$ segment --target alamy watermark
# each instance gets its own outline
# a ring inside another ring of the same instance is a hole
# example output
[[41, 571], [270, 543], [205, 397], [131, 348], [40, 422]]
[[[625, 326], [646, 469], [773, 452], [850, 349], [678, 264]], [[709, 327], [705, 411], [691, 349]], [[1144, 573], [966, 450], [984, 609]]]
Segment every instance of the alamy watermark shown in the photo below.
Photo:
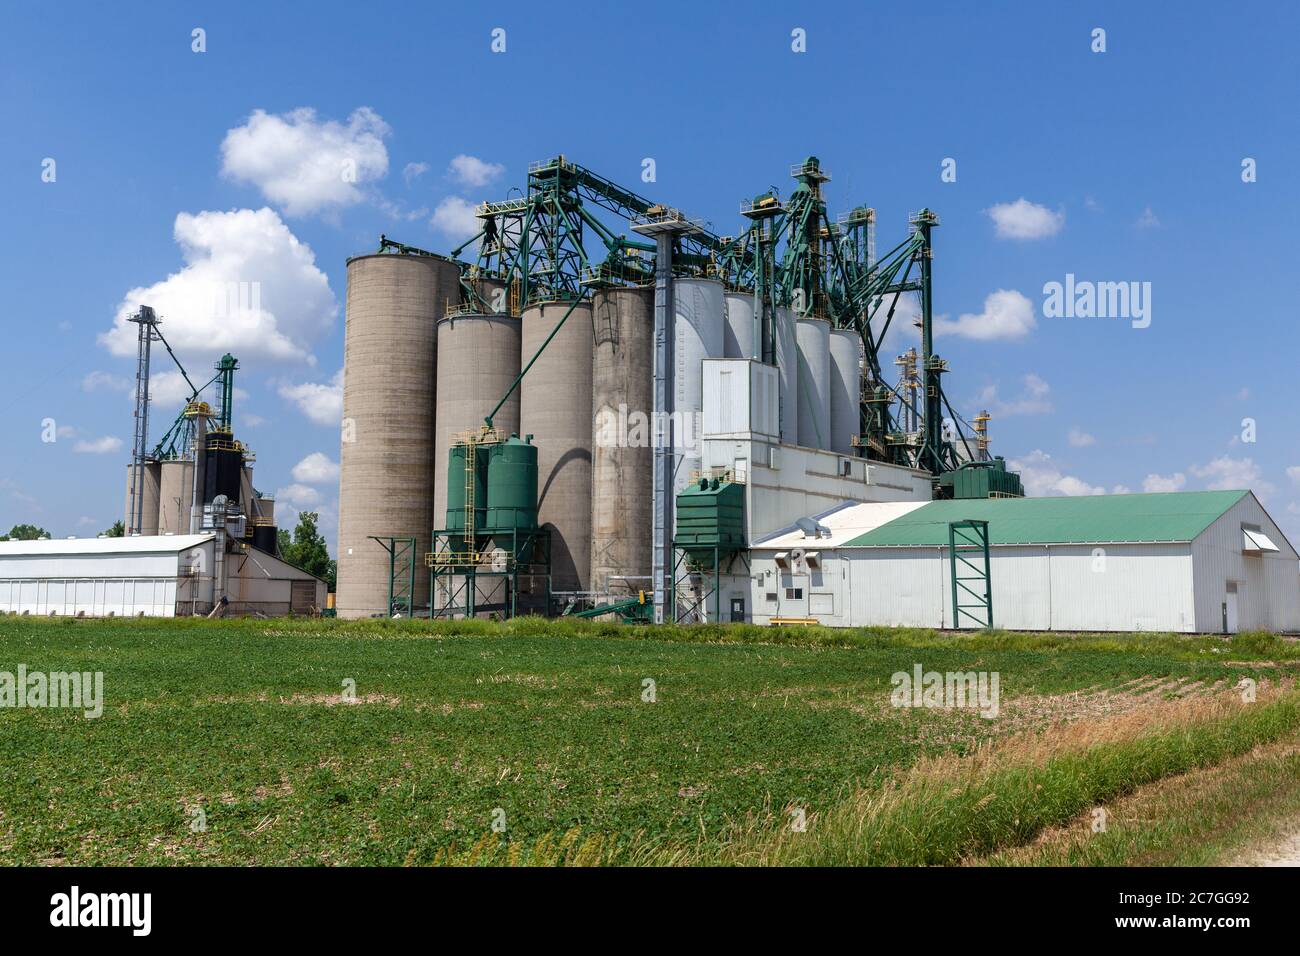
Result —
[[1043, 315], [1048, 318], [1109, 318], [1130, 319], [1133, 328], [1147, 328], [1151, 323], [1151, 281], [1094, 282], [1087, 280], [1076, 280], [1074, 273], [1067, 273], [1064, 283], [1049, 280], [1043, 287]]
[[951, 709], [976, 709], [986, 720], [998, 717], [1000, 706], [1000, 676], [998, 672], [949, 672], [925, 671], [919, 662], [910, 674], [903, 671], [895, 672], [890, 679], [893, 689], [890, 700], [892, 706], [899, 708], [921, 707]]
[[0, 708], [67, 709], [80, 709], [88, 720], [98, 718], [103, 714], [103, 672], [52, 672], [28, 671], [26, 665], [19, 665], [16, 673], [0, 670]]
[[597, 448], [639, 448], [643, 447], [664, 448], [671, 447], [677, 450], [697, 451], [701, 448], [702, 418], [698, 412], [689, 411], [661, 413], [632, 410], [624, 403], [615, 408], [605, 407], [595, 414], [593, 442]]

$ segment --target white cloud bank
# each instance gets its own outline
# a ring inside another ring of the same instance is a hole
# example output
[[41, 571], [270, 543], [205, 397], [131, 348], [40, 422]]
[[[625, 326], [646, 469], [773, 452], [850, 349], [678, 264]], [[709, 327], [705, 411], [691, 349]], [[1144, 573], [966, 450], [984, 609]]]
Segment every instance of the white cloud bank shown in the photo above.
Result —
[[302, 459], [294, 466], [291, 473], [295, 482], [311, 485], [338, 481], [340, 467], [338, 463], [332, 460], [322, 452], [313, 452]]
[[452, 196], [441, 200], [435, 208], [430, 224], [438, 231], [450, 239], [459, 241], [472, 237], [482, 228], [482, 224], [474, 214], [475, 205], [467, 200], [457, 196]]
[[935, 317], [934, 328], [936, 336], [953, 335], [976, 340], [999, 340], [1024, 338], [1037, 326], [1034, 304], [1018, 290], [997, 290], [986, 297], [983, 312], [976, 314], [962, 314], [954, 321], [942, 316]]
[[1029, 496], [1077, 496], [1106, 494], [1106, 489], [1101, 486], [1094, 486], [1081, 479], [1064, 473], [1050, 455], [1040, 450], [1034, 450], [1022, 458], [1008, 461], [1008, 469], [1020, 472], [1026, 492]]
[[95, 439], [77, 441], [73, 448], [74, 453], [89, 454], [113, 454], [119, 452], [123, 446], [123, 440], [114, 436], [106, 436]]
[[343, 389], [343, 371], [341, 368], [328, 383], [315, 383], [283, 384], [279, 386], [278, 391], [281, 397], [294, 403], [307, 418], [316, 424], [326, 426], [339, 426], [342, 419]]
[[454, 157], [449, 164], [448, 173], [463, 186], [473, 188], [483, 187], [504, 173], [504, 165], [497, 163], [487, 162], [471, 155], [461, 154]]
[[256, 109], [244, 124], [228, 131], [221, 147], [223, 175], [235, 181], [255, 185], [269, 202], [276, 204], [290, 217], [327, 212], [354, 205], [365, 197], [360, 185], [386, 176], [388, 169], [388, 155], [384, 141], [391, 131], [380, 115], [367, 106], [354, 110], [345, 124], [334, 120], [319, 120], [314, 109], [303, 107], [278, 116]]
[[162, 318], [161, 331], [177, 352], [209, 360], [228, 350], [242, 359], [254, 358], [314, 363], [309, 347], [331, 327], [339, 309], [325, 274], [316, 266], [313, 250], [297, 239], [272, 209], [179, 213], [173, 230], [185, 263], [180, 270], [149, 286], [129, 289], [119, 306], [113, 327], [98, 338], [114, 356], [135, 358], [137, 326], [127, 321], [141, 304], [150, 304]]
[[994, 222], [996, 234], [1000, 238], [1022, 240], [1035, 240], [1049, 237], [1060, 232], [1064, 225], [1065, 218], [1063, 213], [1053, 211], [1044, 206], [1033, 203], [1022, 197], [1013, 202], [997, 204], [985, 211]]

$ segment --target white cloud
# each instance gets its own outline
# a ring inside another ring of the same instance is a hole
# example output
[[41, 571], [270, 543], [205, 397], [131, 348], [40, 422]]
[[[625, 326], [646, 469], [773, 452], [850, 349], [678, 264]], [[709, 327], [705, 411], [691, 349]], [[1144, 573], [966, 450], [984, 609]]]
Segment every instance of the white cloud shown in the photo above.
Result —
[[1147, 475], [1143, 481], [1143, 491], [1147, 493], [1179, 492], [1186, 484], [1186, 476], [1182, 473], [1176, 473], [1166, 476], [1153, 473]]
[[313, 452], [302, 459], [292, 468], [292, 476], [295, 482], [307, 484], [319, 484], [338, 481], [340, 466], [323, 453], [319, 452]]
[[280, 396], [296, 404], [301, 412], [314, 423], [327, 426], [338, 426], [342, 420], [343, 372], [341, 368], [328, 383], [282, 384], [278, 390]]
[[408, 187], [417, 179], [428, 171], [430, 167], [427, 163], [421, 162], [409, 162], [404, 166], [402, 175]]
[[1068, 442], [1071, 447], [1087, 447], [1095, 444], [1096, 440], [1094, 436], [1076, 427], [1070, 429], [1067, 438]]
[[129, 379], [99, 370], [95, 370], [87, 374], [82, 381], [82, 389], [87, 392], [91, 392], [99, 390], [120, 391], [130, 394], [134, 393], [134, 382]]
[[[172, 370], [150, 373], [149, 390], [151, 407], [164, 409], [176, 407], [189, 400], [191, 393], [190, 387], [178, 370]], [[134, 384], [131, 388], [131, 397], [134, 402]]]
[[1040, 450], [1035, 450], [1022, 458], [1008, 461], [1008, 469], [1020, 472], [1027, 494], [1031, 496], [1077, 496], [1106, 494], [1103, 486], [1093, 486], [1076, 477], [1065, 474], [1048, 454]]
[[1034, 240], [1049, 237], [1058, 233], [1063, 227], [1065, 218], [1063, 213], [1052, 211], [1044, 206], [1033, 203], [1022, 197], [1014, 202], [997, 204], [986, 210], [995, 225], [996, 235], [1001, 239]]
[[983, 311], [978, 314], [962, 314], [954, 321], [941, 316], [935, 318], [934, 328], [937, 335], [951, 334], [978, 340], [1017, 339], [1025, 336], [1037, 326], [1033, 303], [1017, 290], [997, 290], [986, 297]]
[[312, 343], [331, 328], [339, 308], [325, 274], [317, 268], [311, 248], [297, 239], [272, 209], [179, 213], [173, 230], [185, 263], [180, 270], [149, 286], [129, 289], [118, 308], [113, 328], [98, 337], [113, 355], [135, 358], [138, 327], [127, 320], [143, 304], [151, 305], [162, 319], [161, 328], [169, 343], [185, 358], [192, 356], [204, 363], [229, 350], [242, 359], [253, 358], [315, 362], [308, 351]]
[[1262, 474], [1258, 466], [1249, 458], [1236, 459], [1225, 455], [1214, 459], [1203, 466], [1192, 465], [1190, 469], [1193, 475], [1205, 481], [1205, 487], [1209, 490], [1235, 490], [1239, 489], [1268, 490], [1271, 486], [1262, 480]]
[[105, 436], [91, 440], [83, 440], [76, 442], [72, 450], [77, 453], [98, 454], [107, 454], [119, 452], [123, 446], [122, 439], [114, 436]]
[[1009, 400], [1000, 399], [996, 385], [989, 385], [980, 392], [977, 402], [987, 408], [997, 417], [1024, 415], [1046, 414], [1053, 410], [1049, 384], [1034, 372], [1023, 376], [1023, 390], [1019, 397]]
[[456, 180], [464, 186], [476, 188], [484, 186], [505, 172], [502, 164], [487, 162], [470, 155], [460, 154], [451, 160], [448, 171]]
[[1288, 477], [1293, 483], [1300, 484], [1300, 465], [1299, 465], [1286, 468], [1286, 473]]
[[472, 237], [482, 228], [482, 224], [474, 215], [475, 205], [460, 197], [452, 196], [444, 199], [436, 206], [431, 221], [431, 225], [450, 239], [463, 240]]
[[266, 423], [266, 419], [254, 413], [241, 413], [238, 417], [238, 423], [248, 427], [258, 427]]
[[388, 156], [384, 141], [391, 129], [370, 107], [360, 107], [349, 116], [346, 125], [334, 120], [318, 120], [312, 108], [300, 108], [277, 116], [256, 109], [244, 125], [228, 131], [221, 147], [223, 176], [255, 185], [267, 200], [280, 206], [288, 216], [301, 216], [354, 205], [364, 197], [358, 185], [384, 177], [388, 169]]
[[1150, 206], [1147, 206], [1136, 222], [1136, 227], [1140, 229], [1150, 229], [1157, 228], [1162, 224]]
[[1122, 495], [1131, 494], [1132, 490], [1128, 486], [1121, 484], [1117, 484], [1112, 488], [1111, 493], [1117, 495]]
[[310, 510], [322, 500], [320, 492], [316, 489], [304, 484], [296, 483], [276, 489], [275, 496], [277, 506], [282, 502], [299, 511], [304, 510]]

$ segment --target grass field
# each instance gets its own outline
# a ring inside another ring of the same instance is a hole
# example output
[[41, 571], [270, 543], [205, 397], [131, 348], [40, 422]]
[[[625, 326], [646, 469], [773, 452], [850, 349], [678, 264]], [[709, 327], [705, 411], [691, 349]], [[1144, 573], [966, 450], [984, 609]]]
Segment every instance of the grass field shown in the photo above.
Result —
[[[1299, 740], [1300, 712], [1289, 685], [1300, 664], [1300, 646], [1268, 635], [1242, 635], [1233, 640], [1145, 635], [1115, 637], [720, 627], [641, 629], [602, 624], [521, 620], [510, 624], [365, 621], [40, 620], [0, 617], [0, 671], [103, 671], [105, 709], [97, 720], [69, 710], [0, 708], [0, 861], [18, 864], [426, 864], [438, 862], [971, 862], [971, 854], [1010, 854], [988, 862], [1125, 862], [1120, 850], [1090, 861], [1059, 840], [1040, 855], [1014, 858], [1016, 848], [1050, 836], [1095, 802], [1128, 798], [1141, 787]], [[991, 721], [972, 711], [890, 707], [891, 674], [924, 670], [998, 672], [1001, 712]], [[922, 773], [937, 781], [959, 780], [963, 798], [929, 805], [939, 816], [975, 820], [932, 833], [928, 850], [880, 836], [916, 822], [882, 813], [879, 795], [914, 787]], [[1024, 740], [1113, 722], [1123, 732], [1070, 743], [1034, 759], [1048, 791], [1006, 828], [987, 823], [1024, 781]], [[1247, 676], [1266, 689], [1256, 704], [1239, 705], [1232, 687]], [[1281, 752], [1266, 770], [1294, 786], [1300, 767]], [[985, 787], [979, 808], [960, 810], [973, 787]], [[790, 831], [796, 817], [811, 821], [804, 832]], [[999, 777], [970, 769], [997, 765]]]

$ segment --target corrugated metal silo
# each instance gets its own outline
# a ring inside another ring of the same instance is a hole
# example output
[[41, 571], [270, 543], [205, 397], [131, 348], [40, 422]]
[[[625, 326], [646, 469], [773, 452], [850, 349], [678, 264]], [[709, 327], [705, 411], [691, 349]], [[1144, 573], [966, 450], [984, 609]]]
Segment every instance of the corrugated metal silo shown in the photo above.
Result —
[[674, 493], [681, 492], [690, 481], [692, 472], [699, 471], [701, 458], [700, 435], [703, 395], [703, 359], [723, 357], [725, 314], [723, 286], [719, 281], [704, 279], [677, 279], [674, 285], [675, 320], [674, 329], [675, 368], [674, 387], [675, 440], [678, 452], [674, 482]]
[[775, 311], [775, 357], [779, 372], [780, 404], [780, 441], [785, 444], [798, 444], [799, 401], [798, 376], [798, 356], [794, 312], [788, 307], [777, 307]]
[[193, 460], [188, 458], [164, 460], [161, 465], [158, 530], [159, 534], [189, 534], [190, 515], [193, 492]]
[[799, 390], [798, 425], [799, 445], [811, 448], [828, 449], [830, 445], [830, 324], [826, 320], [806, 318], [797, 321], [797, 334]]
[[727, 292], [724, 296], [725, 304], [724, 353], [722, 357], [729, 358], [747, 358], [762, 359], [755, 345], [755, 319], [754, 296], [748, 293]]
[[348, 260], [339, 513], [337, 608], [340, 617], [362, 617], [388, 612], [389, 554], [368, 536], [416, 537], [415, 606], [428, 605], [428, 577], [424, 563], [433, 524], [435, 377], [436, 324], [448, 300], [458, 301], [459, 270], [454, 263], [441, 257], [376, 254]]
[[[521, 319], [511, 316], [474, 313], [444, 317], [437, 324], [437, 409], [435, 427], [435, 471], [433, 528], [446, 527], [448, 453], [458, 433], [478, 428], [504, 395], [520, 371]], [[519, 392], [517, 388], [493, 418], [495, 427], [507, 436], [519, 430]]]
[[[556, 591], [588, 590], [590, 571], [592, 488], [591, 484], [593, 331], [591, 302], [580, 302], [521, 382], [520, 434], [532, 434], [538, 450], [538, 521], [551, 532], [552, 589]], [[549, 302], [530, 305], [522, 313], [522, 362], [529, 362], [569, 310], [570, 302]]]
[[160, 501], [161, 463], [156, 461], [147, 461], [143, 467], [142, 500], [142, 511], [139, 527], [136, 527], [133, 505], [132, 485], [135, 472], [135, 464], [128, 464], [126, 472], [126, 489], [124, 505], [124, 533], [138, 533], [142, 535], [155, 535], [159, 533], [158, 526]]
[[603, 592], [630, 592], [649, 587], [649, 581], [609, 582], [610, 576], [647, 577], [651, 574], [653, 466], [652, 449], [654, 330], [652, 289], [622, 288], [600, 291], [594, 297], [593, 401], [591, 589]]
[[830, 332], [830, 449], [841, 454], [852, 454], [852, 438], [860, 433], [859, 411], [861, 374], [861, 338], [855, 330], [837, 329]]

